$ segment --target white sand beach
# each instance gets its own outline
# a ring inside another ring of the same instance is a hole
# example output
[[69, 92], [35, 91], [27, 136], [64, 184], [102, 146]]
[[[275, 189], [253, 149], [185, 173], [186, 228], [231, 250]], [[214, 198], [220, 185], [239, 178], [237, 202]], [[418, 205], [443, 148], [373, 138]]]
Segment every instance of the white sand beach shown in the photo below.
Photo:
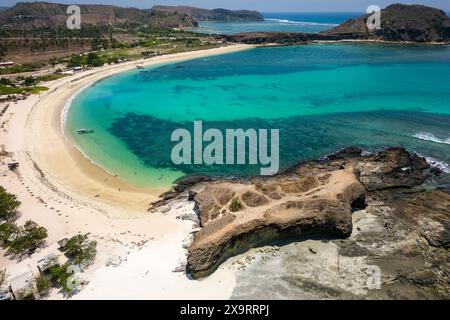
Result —
[[[16, 194], [21, 202], [19, 224], [31, 219], [48, 229], [47, 247], [20, 262], [0, 255], [0, 268], [6, 268], [10, 277], [19, 275], [26, 271], [37, 275], [36, 261], [49, 253], [58, 253], [56, 241], [80, 233], [90, 233], [90, 238], [98, 242], [98, 252], [95, 264], [84, 273], [89, 283], [79, 294], [72, 297], [78, 299], [150, 299], [181, 298], [225, 299], [231, 296], [235, 281], [231, 267], [226, 263], [211, 277], [199, 281], [189, 280], [183, 272], [172, 272], [185, 261], [186, 250], [181, 246], [189, 240], [193, 222], [180, 220], [176, 216], [193, 209], [189, 203], [183, 203], [165, 213], [147, 213], [148, 206], [164, 190], [152, 189], [141, 189], [131, 186], [112, 176], [86, 158], [63, 134], [61, 126], [61, 115], [66, 102], [79, 90], [103, 78], [135, 68], [137, 64], [146, 66], [248, 49], [247, 45], [235, 45], [226, 47], [162, 56], [88, 70], [45, 84], [50, 90], [38, 95], [33, 95], [22, 101], [11, 103], [5, 114], [0, 119], [0, 146], [10, 154], [1, 158], [1, 184], [9, 192]], [[15, 172], [9, 171], [5, 163], [19, 161], [19, 169]], [[54, 290], [49, 298], [63, 298], [61, 294]]]

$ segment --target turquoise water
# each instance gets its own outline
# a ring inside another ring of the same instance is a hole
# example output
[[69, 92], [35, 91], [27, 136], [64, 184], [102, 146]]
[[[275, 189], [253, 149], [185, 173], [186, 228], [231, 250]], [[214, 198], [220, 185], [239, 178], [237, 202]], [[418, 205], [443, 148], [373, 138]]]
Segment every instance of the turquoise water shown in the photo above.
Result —
[[203, 21], [199, 22], [199, 28], [193, 30], [196, 32], [214, 34], [232, 34], [240, 32], [253, 32], [257, 31], [276, 32], [300, 32], [317, 33], [334, 27], [350, 18], [355, 18], [360, 16], [364, 13], [345, 13], [341, 12], [337, 13], [294, 13], [263, 13], [264, 17], [264, 21], [237, 22]]
[[[222, 129], [251, 128], [280, 129], [280, 161], [283, 168], [302, 160], [321, 157], [340, 148], [356, 144], [371, 152], [387, 146], [401, 145], [441, 162], [443, 169], [450, 159], [450, 47], [412, 46], [368, 44], [317, 44], [308, 46], [261, 48], [187, 61], [123, 73], [103, 80], [81, 92], [74, 100], [68, 114], [66, 130], [86, 155], [112, 173], [137, 186], [168, 187], [177, 178], [186, 174], [199, 173], [230, 175], [258, 174], [260, 166], [174, 166], [169, 157], [174, 144], [170, 140], [172, 130], [182, 127], [192, 130], [193, 120], [203, 120], [205, 129], [211, 127]], [[78, 128], [94, 129], [95, 133], [82, 135], [75, 134]]]

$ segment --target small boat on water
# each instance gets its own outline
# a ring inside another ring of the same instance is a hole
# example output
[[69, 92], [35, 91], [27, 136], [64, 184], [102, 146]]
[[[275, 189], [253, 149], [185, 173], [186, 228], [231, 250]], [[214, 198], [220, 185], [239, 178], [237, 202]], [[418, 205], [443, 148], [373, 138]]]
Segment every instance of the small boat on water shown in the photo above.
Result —
[[80, 128], [82, 129], [78, 129], [77, 132], [79, 134], [87, 134], [92, 133], [95, 131], [91, 129]]
[[144, 66], [140, 65], [137, 65], [136, 68], [139, 69], [144, 69]]

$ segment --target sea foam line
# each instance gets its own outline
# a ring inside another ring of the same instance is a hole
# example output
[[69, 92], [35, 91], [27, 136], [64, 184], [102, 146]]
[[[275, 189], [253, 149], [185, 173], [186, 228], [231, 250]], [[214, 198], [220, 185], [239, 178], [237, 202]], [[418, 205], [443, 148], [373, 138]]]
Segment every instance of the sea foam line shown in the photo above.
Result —
[[62, 110], [61, 115], [61, 128], [62, 134], [64, 138], [68, 143], [76, 148], [83, 156], [85, 158], [89, 161], [94, 165], [102, 169], [108, 174], [112, 176], [115, 174], [110, 171], [102, 165], [101, 165], [88, 156], [84, 150], [76, 143], [74, 139], [67, 134], [66, 129], [66, 124], [69, 110], [75, 98], [83, 91], [97, 82], [102, 80], [98, 80], [91, 83], [89, 83], [82, 87], [78, 90], [72, 95], [70, 97], [66, 102]]
[[450, 146], [450, 137], [444, 140], [441, 139], [435, 136], [431, 133], [427, 132], [420, 132], [413, 135], [413, 137], [414, 137], [421, 140], [430, 141], [437, 143], [444, 144], [449, 144]]
[[450, 165], [443, 161], [440, 161], [434, 158], [418, 153], [415, 153], [419, 156], [425, 158], [425, 159], [430, 166], [437, 168], [446, 173], [450, 173]]
[[338, 24], [327, 23], [309, 22], [295, 21], [284, 19], [275, 19], [265, 18], [265, 20], [270, 21], [287, 24], [297, 25], [301, 25], [320, 26], [337, 26]]

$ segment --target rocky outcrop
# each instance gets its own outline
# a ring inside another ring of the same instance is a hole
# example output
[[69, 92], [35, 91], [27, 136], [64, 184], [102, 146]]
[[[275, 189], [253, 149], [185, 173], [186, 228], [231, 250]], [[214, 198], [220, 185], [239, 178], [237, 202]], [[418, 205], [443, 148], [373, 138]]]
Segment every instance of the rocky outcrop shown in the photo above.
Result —
[[[233, 42], [257, 45], [264, 44], [292, 45], [298, 44], [302, 44], [313, 41], [324, 40], [330, 40], [333, 38], [332, 36], [316, 34], [305, 33], [283, 32], [249, 32], [245, 33], [240, 33], [228, 35], [223, 36], [225, 40], [229, 42]], [[341, 37], [337, 37], [333, 40], [339, 40]]]
[[188, 6], [166, 6], [158, 5], [151, 8], [152, 11], [168, 12], [173, 13], [181, 13], [186, 14], [195, 19], [199, 21], [260, 21], [264, 20], [263, 15], [257, 11], [241, 10], [211, 9], [213, 10], [204, 9]]
[[[236, 285], [230, 299], [391, 299], [450, 299], [450, 288], [449, 284], [450, 266], [449, 234], [450, 230], [450, 193], [440, 190], [415, 190], [404, 188], [378, 191], [376, 196], [370, 196], [366, 199], [367, 207], [352, 214], [353, 232], [347, 239], [331, 239], [324, 237], [305, 237], [297, 242], [286, 243], [282, 246], [273, 245], [253, 249], [234, 259], [228, 267], [233, 270], [236, 277]], [[378, 282], [373, 282], [379, 274]]]
[[242, 33], [224, 36], [227, 41], [251, 44], [272, 44], [289, 45], [302, 44], [314, 41], [360, 40], [406, 42], [423, 42], [446, 43], [450, 42], [450, 19], [442, 10], [420, 5], [409, 5], [395, 4], [387, 7], [381, 11], [381, 29], [369, 30], [366, 23], [370, 15], [364, 15], [356, 19], [352, 19], [348, 20], [336, 27], [318, 34], [304, 33], [272, 32], [260, 32]]
[[437, 9], [421, 5], [412, 5], [394, 4], [387, 7], [381, 11], [381, 29], [368, 30], [366, 22], [370, 15], [365, 15], [356, 19], [351, 19], [332, 29], [322, 33], [323, 35], [332, 36], [339, 36], [345, 39], [368, 39], [390, 41], [430, 42], [445, 42], [450, 40], [450, 19], [444, 11]]
[[[358, 148], [347, 148], [329, 156], [324, 160], [307, 162], [291, 168], [283, 173], [272, 177], [256, 177], [249, 179], [224, 179], [208, 180], [194, 179], [191, 184], [185, 183], [182, 188], [167, 194], [160, 204], [178, 197], [188, 195], [196, 204], [201, 229], [194, 236], [192, 244], [188, 248], [187, 270], [194, 277], [201, 277], [210, 274], [227, 258], [244, 252], [250, 248], [286, 238], [298, 238], [305, 235], [317, 234], [337, 238], [347, 238], [352, 232], [352, 211], [366, 207], [366, 198], [385, 199], [387, 195], [402, 189], [411, 190], [425, 181], [429, 166], [423, 158], [409, 154], [404, 148], [390, 148], [382, 151], [377, 154], [361, 155], [362, 150]], [[445, 236], [438, 239], [432, 239], [433, 243], [446, 243]]]

